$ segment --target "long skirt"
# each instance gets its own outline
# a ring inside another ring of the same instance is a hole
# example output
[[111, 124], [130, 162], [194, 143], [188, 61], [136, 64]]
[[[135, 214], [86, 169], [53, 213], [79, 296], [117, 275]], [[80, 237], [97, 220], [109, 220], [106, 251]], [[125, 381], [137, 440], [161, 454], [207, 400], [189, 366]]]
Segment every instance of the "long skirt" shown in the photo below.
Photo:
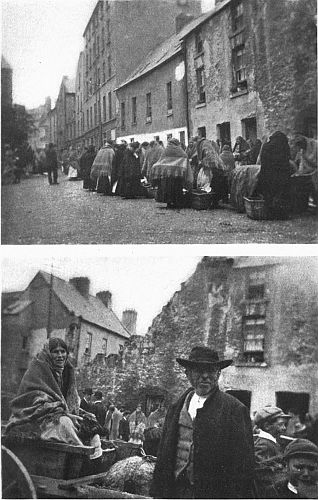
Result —
[[165, 203], [170, 207], [177, 208], [183, 208], [184, 206], [183, 183], [183, 179], [177, 177], [173, 178], [163, 178], [159, 180], [156, 201], [160, 202]]
[[126, 177], [121, 179], [122, 183], [120, 189], [120, 195], [125, 198], [129, 199], [129, 198], [133, 199], [140, 195], [141, 191], [140, 182], [140, 177], [138, 176], [133, 176], [131, 177]]
[[110, 181], [108, 176], [103, 175], [98, 177], [96, 191], [97, 189], [97, 193], [111, 196], [112, 195], [112, 191]]

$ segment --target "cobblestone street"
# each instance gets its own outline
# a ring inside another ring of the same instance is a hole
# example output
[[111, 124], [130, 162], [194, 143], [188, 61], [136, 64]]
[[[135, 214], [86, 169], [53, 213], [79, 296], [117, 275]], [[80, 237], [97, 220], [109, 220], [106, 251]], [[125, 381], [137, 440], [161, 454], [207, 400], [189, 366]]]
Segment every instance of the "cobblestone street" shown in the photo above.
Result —
[[111, 198], [84, 191], [81, 182], [71, 182], [61, 175], [58, 186], [49, 186], [46, 175], [22, 180], [21, 184], [2, 186], [2, 244], [9, 244], [170, 244], [283, 243], [317, 243], [317, 217], [313, 214], [308, 214], [285, 221], [252, 221], [244, 214], [239, 214], [227, 207], [212, 211], [196, 211], [191, 209], [175, 210], [167, 210], [165, 206], [148, 199], [126, 200], [116, 197]]

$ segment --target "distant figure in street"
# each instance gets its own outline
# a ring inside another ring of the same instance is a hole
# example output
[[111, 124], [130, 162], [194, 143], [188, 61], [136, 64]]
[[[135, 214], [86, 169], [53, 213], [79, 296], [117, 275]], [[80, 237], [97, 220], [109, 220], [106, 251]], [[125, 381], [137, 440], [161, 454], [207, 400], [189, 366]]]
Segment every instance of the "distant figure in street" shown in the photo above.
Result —
[[299, 498], [318, 499], [318, 447], [310, 441], [305, 439], [297, 439], [287, 445], [283, 455], [284, 461], [287, 466], [287, 478], [275, 483], [266, 490], [265, 494], [266, 498], [285, 499]]
[[151, 173], [152, 166], [159, 160], [164, 151], [164, 148], [156, 141], [151, 141], [148, 147], [145, 152], [143, 164], [142, 162], [142, 175], [147, 178], [148, 181], [150, 181]]
[[[57, 180], [58, 178], [58, 166], [57, 155], [53, 143], [50, 143], [46, 152], [46, 164], [48, 175], [48, 180], [50, 185], [53, 184], [58, 184]], [[52, 173], [53, 175], [53, 182], [52, 179]]]
[[95, 415], [97, 420], [101, 427], [103, 427], [105, 422], [106, 413], [106, 409], [103, 402], [103, 395], [101, 391], [96, 391], [94, 394], [94, 401], [92, 407], [92, 411]]
[[71, 146], [70, 146], [69, 150], [68, 159], [68, 176], [69, 180], [77, 180], [79, 176], [78, 177], [79, 163], [79, 158], [76, 149]]
[[123, 416], [119, 423], [119, 438], [123, 440], [124, 441], [128, 442], [129, 440], [130, 433], [129, 424], [128, 418], [130, 413], [128, 411], [124, 411], [123, 413], [122, 411]]
[[150, 494], [156, 498], [206, 498], [211, 499], [228, 498], [253, 498], [254, 460], [253, 440], [251, 422], [247, 407], [234, 397], [219, 390], [218, 381], [221, 370], [232, 364], [232, 360], [220, 360], [217, 352], [205, 346], [195, 346], [191, 351], [188, 359], [177, 358], [177, 362], [186, 369], [186, 375], [191, 386], [168, 410], [164, 425]]
[[107, 140], [104, 145], [98, 152], [96, 156], [92, 165], [90, 176], [92, 182], [92, 186], [96, 189], [97, 193], [110, 196], [112, 192], [111, 180], [113, 167], [115, 158], [115, 154], [114, 150], [111, 145]]
[[233, 154], [235, 159], [236, 165], [236, 166], [245, 165], [248, 163], [248, 155], [250, 150], [250, 146], [246, 140], [241, 136], [238, 136], [235, 141], [235, 143], [233, 149]]
[[218, 152], [218, 148], [215, 142], [211, 141], [203, 137], [199, 137], [197, 144], [197, 149], [199, 165], [201, 167], [198, 174], [197, 185], [198, 188], [207, 192], [213, 191], [214, 195], [214, 208], [218, 208], [218, 202], [222, 199], [226, 198], [228, 191], [226, 172], [226, 168]]
[[267, 406], [257, 412], [254, 418], [254, 424], [258, 427], [259, 431], [255, 438], [254, 444], [257, 479], [257, 483], [258, 493], [260, 498], [266, 498], [265, 493], [266, 488], [282, 477], [283, 471], [283, 464], [282, 460], [283, 450], [282, 446], [279, 441], [281, 435], [286, 433], [287, 423], [292, 416], [283, 412], [279, 407]]
[[91, 182], [91, 178], [90, 176], [91, 170], [96, 154], [94, 145], [90, 145], [84, 152], [81, 157], [80, 160], [80, 165], [81, 177], [83, 180], [83, 189], [86, 189], [93, 190], [93, 188]]
[[119, 433], [119, 425], [120, 421], [122, 418], [122, 413], [116, 408], [114, 404], [111, 403], [106, 414], [104, 425], [105, 428], [108, 432], [108, 439], [113, 440], [114, 440], [118, 439]]
[[260, 139], [256, 139], [255, 143], [253, 143], [249, 153], [248, 156], [248, 164], [255, 165], [257, 164], [257, 160], [262, 146], [262, 142]]
[[85, 388], [83, 392], [83, 397], [81, 400], [80, 404], [80, 408], [90, 413], [92, 413], [93, 407], [92, 400], [92, 396], [93, 392], [92, 388]]
[[122, 141], [121, 143], [114, 146], [115, 154], [115, 158], [112, 173], [112, 184], [114, 193], [116, 196], [120, 196], [122, 188], [123, 180], [123, 172], [122, 168], [124, 155], [127, 147], [126, 141]]
[[135, 411], [129, 416], [129, 420], [130, 436], [129, 442], [135, 444], [142, 445], [144, 438], [144, 432], [146, 425], [146, 417], [142, 410], [141, 405], [139, 402]]
[[226, 204], [228, 201], [228, 195], [230, 191], [231, 176], [233, 171], [235, 168], [235, 161], [234, 156], [229, 145], [224, 145], [222, 149], [222, 154], [221, 152], [220, 157], [223, 162], [225, 166], [225, 173], [226, 183], [225, 192], [223, 198], [223, 200]]

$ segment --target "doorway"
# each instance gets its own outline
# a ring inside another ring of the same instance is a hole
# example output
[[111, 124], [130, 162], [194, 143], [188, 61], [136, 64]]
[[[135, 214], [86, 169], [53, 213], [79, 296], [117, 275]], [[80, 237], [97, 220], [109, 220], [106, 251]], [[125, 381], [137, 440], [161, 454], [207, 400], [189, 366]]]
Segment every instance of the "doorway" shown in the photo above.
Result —
[[225, 144], [231, 146], [231, 135], [230, 122], [223, 122], [225, 123], [218, 124], [217, 127], [217, 136], [221, 143], [222, 148]]
[[285, 413], [291, 410], [296, 414], [301, 416], [305, 416], [309, 409], [310, 394], [306, 393], [284, 392], [276, 392], [276, 403], [277, 407], [281, 408]]
[[242, 130], [243, 136], [246, 140], [251, 139], [254, 144], [257, 138], [257, 124], [256, 119], [254, 116], [253, 118], [249, 118], [242, 120]]

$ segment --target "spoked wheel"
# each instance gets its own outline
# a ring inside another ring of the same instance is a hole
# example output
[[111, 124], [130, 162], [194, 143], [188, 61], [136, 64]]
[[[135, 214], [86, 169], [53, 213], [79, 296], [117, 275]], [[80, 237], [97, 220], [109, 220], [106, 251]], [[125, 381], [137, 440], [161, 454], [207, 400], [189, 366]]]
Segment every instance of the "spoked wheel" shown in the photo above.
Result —
[[31, 478], [26, 468], [15, 454], [4, 446], [1, 446], [2, 456], [2, 498], [7, 499], [21, 499], [25, 498], [32, 499], [37, 499], [35, 488]]

